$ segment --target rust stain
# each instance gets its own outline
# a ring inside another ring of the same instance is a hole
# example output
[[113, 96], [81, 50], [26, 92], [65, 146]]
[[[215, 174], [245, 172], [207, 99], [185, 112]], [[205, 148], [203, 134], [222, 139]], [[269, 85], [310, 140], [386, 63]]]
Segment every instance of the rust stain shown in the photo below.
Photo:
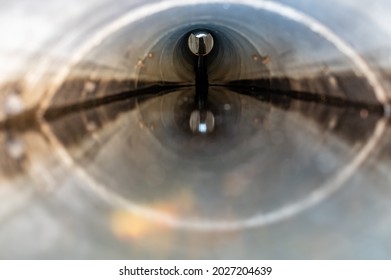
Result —
[[263, 57], [262, 60], [262, 64], [265, 65], [269, 63], [270, 61], [270, 57], [267, 55]]

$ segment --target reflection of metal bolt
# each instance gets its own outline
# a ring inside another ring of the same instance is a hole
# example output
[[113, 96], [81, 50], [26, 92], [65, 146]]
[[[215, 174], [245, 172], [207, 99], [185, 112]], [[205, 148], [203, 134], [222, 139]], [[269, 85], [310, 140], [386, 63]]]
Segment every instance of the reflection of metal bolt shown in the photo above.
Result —
[[199, 56], [204, 56], [210, 53], [213, 48], [214, 44], [214, 40], [212, 36], [209, 32], [203, 31], [199, 31], [191, 33], [188, 39], [188, 46], [191, 52], [196, 55]]
[[191, 129], [193, 133], [199, 133], [204, 134], [209, 133], [213, 131], [215, 126], [215, 119], [213, 113], [209, 111], [199, 110], [194, 110], [191, 114], [189, 124]]

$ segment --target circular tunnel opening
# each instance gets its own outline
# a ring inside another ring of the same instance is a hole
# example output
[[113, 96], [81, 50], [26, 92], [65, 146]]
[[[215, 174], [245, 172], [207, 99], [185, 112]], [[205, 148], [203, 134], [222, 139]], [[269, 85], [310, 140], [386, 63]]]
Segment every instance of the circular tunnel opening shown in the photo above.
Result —
[[[324, 209], [325, 202], [344, 195], [342, 190], [353, 176], [360, 173], [360, 167], [378, 148], [386, 129], [389, 109], [383, 77], [376, 70], [377, 62], [370, 61], [365, 43], [356, 43], [362, 29], [351, 32], [340, 23], [345, 17], [331, 11], [327, 3], [317, 3], [314, 10], [301, 3], [291, 3], [292, 7], [277, 1], [181, 1], [171, 0], [99, 5], [89, 4], [74, 25], [68, 23], [57, 30], [61, 38], [53, 37], [44, 50], [51, 54], [34, 61], [34, 71], [29, 71], [25, 82], [17, 85], [18, 91], [5, 90], [12, 93], [12, 98], [4, 98], [8, 115], [35, 100], [39, 100], [26, 115], [15, 117], [4, 126], [7, 130], [15, 124], [23, 123], [20, 129], [4, 138], [6, 158], [13, 175], [31, 169], [32, 176], [46, 170], [46, 181], [74, 180], [88, 197], [99, 197], [104, 206], [95, 211], [107, 220], [97, 222], [109, 227], [118, 222], [118, 211], [137, 221], [144, 220], [187, 236], [207, 232], [232, 233], [274, 229], [290, 219], [292, 227], [292, 243], [302, 244], [306, 242], [300, 233], [310, 208], [315, 214]], [[29, 154], [29, 146], [17, 137], [24, 130], [42, 133], [48, 144], [35, 162]], [[197, 69], [200, 57], [204, 58], [207, 80], [205, 106], [197, 102]], [[197, 36], [200, 32], [209, 33], [214, 40], [206, 43], [204, 52], [197, 53]], [[119, 227], [109, 228], [121, 242], [124, 235], [118, 234]], [[367, 32], [369, 45], [375, 38], [374, 32]], [[33, 86], [25, 99], [23, 94], [30, 82]], [[33, 119], [32, 130], [24, 121]], [[49, 151], [53, 159], [44, 161]], [[258, 242], [258, 238], [248, 237], [250, 241]], [[321, 16], [327, 14], [327, 21]]]
[[[131, 13], [91, 38], [68, 69], [67, 75], [51, 99], [46, 115], [55, 138], [59, 140], [72, 160], [81, 163], [82, 172], [111, 194], [111, 199], [130, 205], [139, 204], [148, 208], [155, 201], [165, 201], [179, 209], [177, 214], [156, 212], [157, 217], [166, 217], [171, 224], [193, 228], [214, 228], [218, 229], [267, 224], [299, 212], [326, 197], [341, 184], [367, 154], [372, 142], [377, 140], [379, 128], [378, 121], [383, 112], [383, 106], [373, 78], [359, 56], [326, 28], [320, 29], [316, 21], [303, 19], [272, 6], [212, 3], [196, 5], [190, 9], [183, 3], [137, 18], [137, 12]], [[196, 94], [194, 88], [194, 62], [196, 57], [189, 48], [188, 39], [193, 30], [208, 30], [214, 39], [214, 47], [206, 57], [209, 81], [210, 107], [215, 114], [214, 131], [209, 135], [194, 135], [189, 125], [192, 97]], [[67, 118], [55, 118], [55, 106], [73, 100], [86, 102], [90, 99], [115, 97], [122, 88], [125, 93], [125, 101], [84, 111], [70, 119], [81, 118], [77, 140], [67, 132]], [[99, 79], [99, 83], [88, 81], [96, 86], [87, 89], [85, 79], [72, 79], [82, 73], [86, 61], [94, 61], [98, 66], [87, 74], [90, 80]], [[191, 197], [190, 209], [176, 194], [183, 193]], [[84, 94], [65, 95], [69, 88], [81, 87]], [[354, 151], [348, 148], [357, 133], [362, 133]], [[98, 65], [114, 65], [126, 71], [104, 70]], [[345, 130], [353, 121], [360, 131]]]

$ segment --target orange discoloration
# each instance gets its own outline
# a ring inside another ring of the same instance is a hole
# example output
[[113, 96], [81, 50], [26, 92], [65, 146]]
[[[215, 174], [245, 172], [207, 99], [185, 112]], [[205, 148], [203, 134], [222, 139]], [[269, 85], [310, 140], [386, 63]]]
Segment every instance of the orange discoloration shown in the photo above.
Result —
[[[141, 215], [135, 214], [126, 210], [117, 210], [112, 213], [111, 218], [111, 228], [113, 232], [117, 237], [121, 239], [125, 239], [136, 240], [148, 237], [157, 233], [161, 234], [164, 229], [168, 229], [167, 226], [157, 221], [153, 221], [146, 218]], [[179, 211], [176, 206], [169, 203], [160, 202], [150, 206], [151, 209], [157, 212], [161, 212], [171, 216], [177, 215]]]
[[270, 57], [267, 55], [263, 57], [262, 60], [262, 64], [266, 65], [267, 64], [270, 62]]
[[111, 226], [112, 230], [116, 236], [122, 239], [138, 239], [149, 233], [154, 227], [151, 221], [149, 221], [140, 216], [134, 214], [124, 210], [120, 210], [114, 212], [111, 217]]
[[144, 61], [140, 59], [139, 59], [136, 65], [136, 67], [141, 68], [142, 68], [146, 65], [144, 65]]

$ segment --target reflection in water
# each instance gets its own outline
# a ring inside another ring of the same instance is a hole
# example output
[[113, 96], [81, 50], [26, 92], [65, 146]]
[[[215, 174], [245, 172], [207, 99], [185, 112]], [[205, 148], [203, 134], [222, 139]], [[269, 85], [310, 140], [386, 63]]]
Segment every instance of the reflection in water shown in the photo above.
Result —
[[[68, 148], [71, 155], [94, 180], [132, 203], [149, 206], [159, 201], [175, 206], [183, 220], [204, 219], [218, 222], [244, 219], [262, 213], [269, 213], [304, 199], [352, 161], [355, 156], [370, 138], [381, 115], [375, 110], [345, 106], [332, 107], [322, 103], [310, 102], [273, 95], [268, 101], [265, 93], [252, 92], [252, 97], [225, 88], [211, 87], [209, 91], [209, 102], [216, 119], [215, 130], [207, 135], [194, 135], [188, 125], [188, 118], [192, 111], [194, 89], [185, 87], [159, 96], [133, 98], [69, 115], [49, 122], [57, 138]], [[182, 199], [182, 192], [191, 198], [191, 203]], [[362, 116], [361, 111], [366, 109], [367, 115]], [[75, 140], [75, 135], [84, 137]], [[79, 124], [76, 131], [75, 123]]]
[[[221, 240], [237, 240], [238, 236], [232, 234], [247, 224], [241, 222], [253, 217], [272, 215], [280, 211], [306, 202], [311, 194], [321, 192], [326, 183], [348, 165], [371, 138], [382, 115], [379, 107], [357, 102], [345, 102], [334, 99], [314, 99], [310, 93], [298, 92], [292, 97], [252, 86], [248, 88], [241, 86], [217, 87], [212, 85], [209, 90], [209, 107], [215, 114], [215, 128], [211, 133], [195, 135], [190, 129], [188, 121], [194, 107], [194, 87], [174, 85], [170, 86], [151, 86], [138, 90], [130, 91], [49, 109], [44, 116], [56, 137], [76, 163], [91, 180], [103, 188], [103, 197], [113, 210], [95, 209], [97, 204], [84, 195], [76, 200], [92, 204], [87, 212], [102, 211], [109, 224], [103, 226], [121, 240], [131, 243], [145, 239], [152, 240], [155, 247], [147, 247], [145, 252], [155, 257], [173, 254], [177, 256], [182, 245], [174, 248], [173, 243], [193, 247], [198, 231], [221, 232]], [[36, 153], [37, 149], [23, 143], [30, 140], [31, 134], [40, 134], [40, 125], [30, 118], [20, 117], [2, 124], [2, 170], [7, 177], [19, 172], [29, 173], [34, 172], [34, 156], [29, 158], [29, 150]], [[62, 181], [74, 171], [58, 166], [54, 173]], [[69, 199], [61, 197], [62, 205], [74, 208], [74, 193]], [[195, 232], [195, 240], [187, 240], [185, 232], [176, 227], [183, 227]], [[147, 210], [139, 212], [125, 210], [128, 203]], [[49, 201], [45, 208], [51, 211], [57, 211], [58, 205]], [[107, 238], [103, 246], [112, 247], [115, 239]], [[198, 256], [201, 252], [194, 248], [187, 252]], [[42, 190], [51, 182], [40, 182]], [[260, 225], [274, 222], [260, 219]], [[86, 193], [102, 190], [93, 187]], [[196, 243], [205, 244], [202, 237]], [[46, 148], [57, 149], [44, 143]]]

